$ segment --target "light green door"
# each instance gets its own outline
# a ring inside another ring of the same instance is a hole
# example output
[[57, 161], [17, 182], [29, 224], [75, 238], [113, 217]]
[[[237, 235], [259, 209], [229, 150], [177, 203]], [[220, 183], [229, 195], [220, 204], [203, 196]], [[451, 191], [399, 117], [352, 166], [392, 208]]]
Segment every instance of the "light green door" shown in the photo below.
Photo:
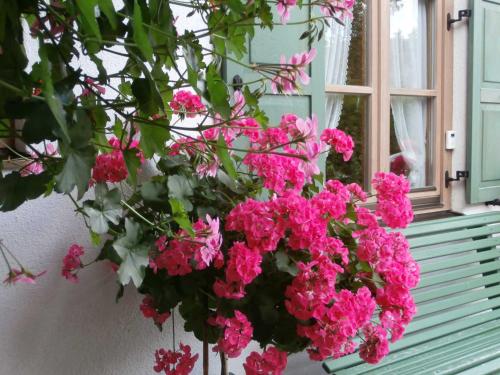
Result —
[[469, 26], [470, 47], [469, 52], [469, 89], [468, 148], [467, 152], [470, 177], [467, 183], [467, 198], [470, 203], [478, 203], [500, 198], [500, 0], [471, 0], [472, 14]]

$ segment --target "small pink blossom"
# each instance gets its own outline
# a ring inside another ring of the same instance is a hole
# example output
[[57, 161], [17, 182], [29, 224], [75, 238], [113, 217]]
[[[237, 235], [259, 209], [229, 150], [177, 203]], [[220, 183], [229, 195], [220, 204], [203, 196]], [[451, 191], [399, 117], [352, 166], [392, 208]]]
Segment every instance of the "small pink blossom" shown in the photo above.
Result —
[[253, 352], [247, 357], [244, 367], [246, 375], [281, 375], [286, 368], [287, 362], [287, 356], [286, 352], [281, 351], [271, 345], [261, 354]]
[[235, 309], [233, 318], [226, 318], [220, 315], [215, 318], [210, 319], [209, 323], [216, 326], [220, 327], [223, 331], [222, 335], [213, 349], [214, 352], [224, 352], [230, 358], [236, 358], [241, 354], [242, 350], [246, 348], [252, 338], [253, 333], [253, 329], [251, 324], [243, 313]]
[[175, 113], [189, 118], [193, 118], [200, 113], [206, 110], [206, 106], [202, 104], [200, 96], [186, 90], [178, 90], [174, 95], [173, 99], [169, 103], [169, 105]]
[[335, 152], [343, 155], [343, 161], [349, 161], [353, 153], [354, 146], [354, 142], [352, 138], [341, 130], [337, 129], [325, 129], [321, 135], [321, 140], [329, 145], [334, 148]]
[[290, 9], [296, 6], [297, 2], [297, 0], [278, 0], [277, 5], [277, 10], [279, 17], [280, 15], [281, 22], [282, 24], [286, 24], [290, 18]]
[[154, 323], [160, 327], [170, 316], [170, 312], [167, 311], [161, 314], [154, 305], [154, 299], [148, 295], [144, 297], [144, 298], [140, 306], [140, 309], [144, 317], [153, 319]]
[[68, 280], [72, 282], [77, 282], [78, 280], [77, 271], [84, 266], [83, 265], [80, 257], [84, 255], [84, 250], [82, 246], [76, 244], [72, 244], [69, 249], [67, 253], [63, 259], [62, 276]]
[[153, 368], [156, 373], [160, 373], [162, 372], [166, 375], [187, 375], [191, 373], [199, 356], [198, 354], [192, 355], [190, 346], [180, 343], [180, 350], [176, 351], [160, 349], [155, 352], [155, 364]]
[[359, 354], [362, 359], [367, 362], [371, 364], [376, 364], [389, 353], [389, 347], [387, 337], [387, 332], [383, 327], [379, 326], [374, 326], [371, 324], [367, 324], [363, 329], [365, 340], [360, 346]]
[[301, 53], [295, 54], [291, 57], [287, 64], [285, 56], [281, 56], [280, 62], [281, 68], [271, 82], [271, 88], [274, 93], [280, 93], [293, 94], [298, 91], [298, 82], [299, 78], [303, 85], [309, 84], [310, 78], [306, 71], [307, 66], [313, 61], [316, 55], [316, 49], [312, 48], [309, 52], [306, 51]]
[[94, 80], [88, 77], [84, 80], [89, 87], [83, 89], [81, 96], [83, 97], [88, 96], [95, 92], [97, 92], [101, 95], [105, 95], [106, 89], [102, 86], [98, 85]]
[[3, 284], [9, 284], [14, 285], [18, 283], [31, 284], [36, 284], [36, 279], [40, 277], [46, 273], [46, 270], [38, 274], [34, 274], [23, 268], [21, 269], [14, 269], [13, 267], [10, 271], [6, 279], [4, 279]]

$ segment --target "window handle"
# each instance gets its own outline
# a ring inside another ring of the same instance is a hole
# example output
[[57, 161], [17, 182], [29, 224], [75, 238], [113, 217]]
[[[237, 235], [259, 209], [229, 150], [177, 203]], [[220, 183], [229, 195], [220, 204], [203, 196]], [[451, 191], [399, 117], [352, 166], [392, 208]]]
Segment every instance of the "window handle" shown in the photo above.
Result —
[[456, 22], [463, 21], [461, 20], [465, 17], [470, 18], [472, 15], [472, 10], [470, 9], [462, 9], [464, 10], [459, 10], [457, 19], [452, 19], [450, 13], [447, 14], [447, 29], [448, 31], [451, 29], [451, 25]]

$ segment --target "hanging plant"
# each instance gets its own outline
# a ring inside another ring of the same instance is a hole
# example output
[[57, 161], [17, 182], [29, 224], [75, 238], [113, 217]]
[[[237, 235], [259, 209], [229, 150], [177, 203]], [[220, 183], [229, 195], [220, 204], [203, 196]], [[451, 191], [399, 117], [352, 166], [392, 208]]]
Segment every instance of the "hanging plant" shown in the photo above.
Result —
[[[96, 261], [110, 262], [116, 272], [120, 295], [130, 282], [144, 298], [139, 310], [159, 328], [173, 319], [176, 309], [185, 321], [184, 328], [204, 343], [203, 370], [208, 375], [208, 348], [220, 353], [223, 374], [227, 371], [226, 357], [237, 358], [252, 340], [259, 342], [262, 352], [251, 352], [243, 367], [247, 374], [282, 374], [289, 354], [306, 350], [313, 361], [340, 357], [356, 351], [360, 337], [359, 354], [364, 361], [375, 364], [388, 353], [388, 342], [399, 340], [416, 311], [410, 291], [419, 281], [418, 266], [411, 256], [404, 235], [381, 226], [381, 221], [391, 228], [406, 227], [414, 217], [407, 194], [410, 186], [404, 177], [378, 172], [372, 182], [379, 202], [374, 213], [363, 206], [368, 197], [359, 185], [324, 180], [316, 161], [331, 149], [349, 161], [355, 145], [351, 137], [338, 129], [327, 129], [319, 134], [317, 117], [303, 118], [285, 112], [278, 123], [270, 123], [258, 103], [267, 87], [277, 93], [295, 94], [308, 82], [309, 65], [317, 53], [314, 47], [274, 65], [241, 65], [257, 74], [257, 81], [238, 83], [236, 92], [224, 81], [219, 68], [221, 58], [235, 59], [246, 51], [245, 40], [253, 35], [255, 25], [269, 29], [273, 28], [273, 6], [284, 24], [297, 7], [319, 7], [323, 15], [303, 22], [311, 24], [303, 39], [320, 40], [324, 26], [349, 16], [354, 1], [207, 1], [188, 1], [179, 3], [206, 23], [200, 30], [179, 33], [172, 8], [174, 3], [164, 0], [126, 0], [119, 10], [111, 0], [26, 1], [0, 1], [7, 16], [1, 24], [0, 85], [0, 118], [25, 119], [24, 127], [16, 134], [32, 152], [30, 165], [0, 177], [0, 210], [14, 210], [27, 200], [54, 193], [66, 194], [74, 203], [100, 253], [86, 266], [89, 251], [77, 244], [71, 245], [63, 261], [62, 276], [76, 283], [80, 271]], [[154, 371], [169, 374], [191, 373], [200, 355], [181, 343], [178, 348], [159, 348], [155, 355]], [[38, 46], [39, 59], [29, 71], [21, 40], [24, 20]], [[122, 69], [109, 73], [103, 60], [105, 56], [127, 60]], [[97, 75], [89, 75], [76, 64], [85, 55], [94, 63]], [[153, 167], [153, 176], [141, 178], [141, 171]], [[209, 38], [211, 45], [206, 47], [202, 39]], [[94, 200], [84, 193], [93, 190]]]

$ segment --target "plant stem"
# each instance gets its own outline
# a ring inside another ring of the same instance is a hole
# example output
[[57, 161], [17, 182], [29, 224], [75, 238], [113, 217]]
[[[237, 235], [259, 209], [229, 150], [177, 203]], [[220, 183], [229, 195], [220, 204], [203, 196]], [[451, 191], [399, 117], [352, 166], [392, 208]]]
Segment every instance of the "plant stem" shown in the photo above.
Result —
[[221, 369], [221, 375], [228, 375], [227, 358], [224, 352], [221, 351], [220, 353]]
[[207, 323], [205, 322], [203, 328], [204, 326], [203, 333], [203, 375], [209, 375], [209, 355], [207, 327]]

